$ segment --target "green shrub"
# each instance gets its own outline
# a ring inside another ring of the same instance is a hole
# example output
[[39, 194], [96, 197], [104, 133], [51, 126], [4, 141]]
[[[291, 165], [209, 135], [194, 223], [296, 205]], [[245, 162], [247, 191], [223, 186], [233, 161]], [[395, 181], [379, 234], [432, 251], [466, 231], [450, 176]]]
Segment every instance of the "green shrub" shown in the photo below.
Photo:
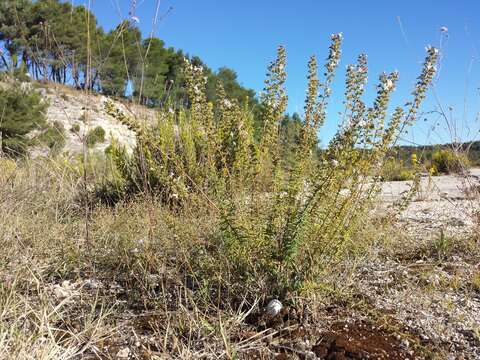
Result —
[[435, 169], [435, 173], [442, 173], [446, 174], [453, 173], [463, 173], [470, 166], [468, 158], [465, 154], [449, 149], [441, 149], [436, 151], [432, 154], [431, 167]]
[[451, 252], [453, 245], [452, 239], [446, 235], [443, 229], [441, 229], [440, 232], [439, 237], [433, 240], [433, 249], [435, 253], [435, 254], [438, 258], [438, 260], [444, 260], [449, 253]]
[[100, 126], [98, 126], [88, 131], [85, 140], [88, 147], [92, 147], [96, 145], [97, 143], [101, 143], [105, 142], [105, 130]]
[[380, 75], [377, 95], [372, 106], [368, 108], [363, 102], [367, 73], [366, 55], [360, 55], [357, 64], [348, 66], [346, 80], [346, 120], [325, 150], [320, 153], [314, 151], [318, 144], [317, 133], [325, 120], [331, 85], [340, 57], [341, 34], [333, 35], [328, 59], [324, 67], [325, 79], [320, 82], [316, 57], [311, 58], [308, 67], [308, 84], [304, 118], [300, 126], [298, 143], [293, 148], [291, 167], [284, 166], [281, 157], [280, 127], [287, 106], [285, 61], [285, 48], [279, 47], [277, 58], [269, 67], [261, 102], [263, 131], [258, 140], [254, 138], [252, 114], [226, 95], [222, 87], [217, 88], [217, 105], [209, 103], [205, 94], [206, 80], [201, 68], [186, 61], [184, 75], [191, 108], [174, 112], [163, 111], [155, 128], [148, 127], [123, 114], [110, 102], [106, 104], [107, 112], [137, 133], [138, 145], [131, 156], [118, 144], [112, 145], [111, 156], [127, 190], [153, 194], [174, 208], [182, 209], [184, 204], [202, 204], [219, 219], [219, 230], [208, 239], [207, 244], [192, 261], [199, 286], [218, 286], [216, 274], [225, 274], [225, 268], [235, 269], [229, 275], [228, 292], [243, 292], [252, 287], [274, 296], [284, 297], [293, 291], [313, 289], [329, 264], [339, 260], [341, 255], [356, 247], [356, 237], [378, 191], [378, 183], [389, 148], [397, 140], [401, 130], [412, 123], [434, 74], [438, 51], [430, 47], [420, 76], [407, 109], [396, 108], [391, 118], [387, 119], [390, 98], [398, 78], [398, 72]]
[[57, 152], [62, 149], [65, 144], [65, 130], [63, 124], [57, 121], [55, 121], [52, 125], [48, 127], [39, 135], [38, 140], [43, 144], [47, 145], [52, 151]]
[[410, 170], [403, 170], [399, 173], [398, 178], [395, 178], [394, 181], [407, 181], [414, 180], [415, 176], [414, 172]]
[[36, 129], [42, 129], [46, 122], [44, 113], [48, 105], [44, 102], [42, 102], [40, 94], [34, 91], [20, 89], [17, 83], [11, 87], [5, 88], [0, 88], [0, 142], [1, 150], [6, 153], [12, 156], [18, 156], [24, 154], [31, 141], [26, 135]]

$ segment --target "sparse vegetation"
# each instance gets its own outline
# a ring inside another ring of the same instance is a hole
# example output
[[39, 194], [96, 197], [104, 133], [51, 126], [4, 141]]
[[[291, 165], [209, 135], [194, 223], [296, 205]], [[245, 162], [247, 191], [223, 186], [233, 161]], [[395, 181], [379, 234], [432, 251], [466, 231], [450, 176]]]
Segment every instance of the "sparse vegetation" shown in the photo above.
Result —
[[407, 181], [415, 179], [415, 173], [411, 164], [405, 165], [404, 161], [391, 158], [388, 158], [385, 163], [384, 171], [381, 178], [385, 181]]
[[431, 146], [397, 146], [390, 150], [391, 162], [391, 167], [397, 168], [396, 174], [401, 169], [412, 170], [411, 161], [411, 156], [419, 154], [418, 162], [421, 168], [432, 175], [436, 175], [454, 173], [461, 174], [473, 166], [478, 166], [479, 162], [479, 148], [480, 142], [468, 142], [463, 144], [447, 144]]

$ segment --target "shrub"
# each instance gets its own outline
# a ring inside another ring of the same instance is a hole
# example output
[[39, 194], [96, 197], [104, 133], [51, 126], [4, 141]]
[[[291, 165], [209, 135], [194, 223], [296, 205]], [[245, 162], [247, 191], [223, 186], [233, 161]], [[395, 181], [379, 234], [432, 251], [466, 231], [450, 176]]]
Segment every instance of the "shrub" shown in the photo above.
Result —
[[17, 86], [5, 88], [0, 88], [0, 146], [2, 151], [13, 156], [18, 156], [24, 154], [31, 141], [26, 135], [36, 129], [41, 129], [46, 123], [44, 112], [48, 105], [41, 100], [41, 96], [37, 92], [26, 89], [21, 89]]
[[389, 181], [401, 181], [412, 180], [415, 178], [415, 174], [412, 168], [407, 168], [402, 160], [393, 159], [389, 159], [385, 161], [384, 168], [382, 175], [382, 180]]
[[407, 181], [415, 179], [418, 168], [419, 163], [418, 162], [417, 156], [414, 152], [411, 157], [410, 162], [407, 166], [403, 160], [394, 158], [389, 158], [384, 162], [382, 176], [382, 180], [389, 181]]
[[92, 147], [96, 145], [97, 143], [101, 143], [105, 142], [105, 130], [100, 126], [98, 126], [88, 131], [85, 140], [88, 147]]
[[70, 130], [71, 132], [75, 134], [79, 134], [80, 130], [80, 125], [76, 123], [77, 124], [73, 124]]
[[399, 173], [398, 178], [394, 179], [394, 181], [407, 181], [414, 180], [415, 178], [415, 174], [413, 171], [409, 170], [403, 170]]
[[293, 167], [282, 166], [279, 131], [287, 104], [285, 64], [286, 60], [285, 48], [279, 47], [277, 59], [269, 66], [264, 92], [261, 98], [263, 131], [257, 142], [254, 138], [251, 113], [229, 98], [220, 86], [217, 91], [217, 106], [208, 102], [205, 94], [206, 80], [201, 67], [185, 62], [185, 78], [190, 104], [189, 110], [161, 113], [156, 129], [149, 128], [126, 116], [111, 103], [106, 104], [106, 111], [137, 133], [138, 145], [132, 155], [128, 155], [124, 147], [114, 145], [110, 154], [127, 188], [153, 194], [174, 208], [181, 208], [183, 204], [203, 204], [218, 216], [220, 230], [212, 236], [206, 247], [199, 254], [209, 253], [215, 258], [198, 255], [193, 260], [196, 265], [195, 279], [204, 286], [212, 286], [219, 280], [212, 274], [221, 273], [222, 266], [235, 269], [229, 280], [229, 292], [244, 292], [246, 287], [254, 287], [268, 294], [284, 297], [293, 292], [314, 287], [322, 272], [353, 246], [354, 240], [378, 190], [378, 184], [389, 147], [396, 142], [401, 130], [412, 123], [434, 74], [438, 51], [429, 47], [423, 69], [406, 110], [397, 107], [391, 118], [387, 119], [389, 101], [398, 79], [398, 73], [382, 74], [379, 79], [377, 95], [372, 106], [368, 108], [362, 100], [367, 78], [367, 61], [365, 55], [360, 55], [357, 64], [347, 67], [346, 86], [346, 119], [326, 149], [317, 157], [317, 133], [325, 120], [331, 85], [340, 57], [341, 35], [333, 35], [323, 81], [318, 78], [317, 60], [312, 56], [308, 66], [308, 84], [304, 118], [301, 124], [298, 143], [294, 148]]
[[65, 130], [63, 124], [57, 121], [55, 121], [52, 125], [48, 127], [42, 132], [38, 138], [40, 142], [48, 146], [52, 151], [56, 152], [62, 149], [65, 144]]
[[447, 174], [452, 173], [462, 173], [469, 168], [469, 162], [468, 158], [465, 154], [449, 149], [441, 149], [436, 151], [432, 154], [431, 167], [435, 169], [435, 173], [443, 173]]

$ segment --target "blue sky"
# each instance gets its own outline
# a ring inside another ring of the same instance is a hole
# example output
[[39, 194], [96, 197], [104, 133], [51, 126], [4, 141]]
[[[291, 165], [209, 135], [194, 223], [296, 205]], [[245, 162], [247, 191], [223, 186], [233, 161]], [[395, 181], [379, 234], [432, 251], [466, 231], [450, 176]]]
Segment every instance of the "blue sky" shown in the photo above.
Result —
[[[226, 65], [236, 71], [242, 84], [258, 91], [262, 90], [266, 67], [275, 55], [275, 47], [280, 44], [286, 46], [288, 55], [288, 69], [289, 112], [302, 112], [305, 89], [306, 64], [310, 55], [315, 53], [321, 61], [327, 56], [330, 33], [343, 32], [344, 39], [342, 60], [334, 86], [327, 126], [318, 134], [325, 144], [339, 126], [337, 112], [342, 110], [343, 81], [346, 65], [355, 61], [358, 54], [364, 52], [368, 55], [370, 71], [367, 100], [371, 100], [378, 75], [383, 71], [400, 70], [400, 82], [391, 106], [401, 104], [408, 100], [423, 59], [426, 45], [442, 46], [441, 72], [435, 86], [435, 94], [430, 93], [423, 110], [433, 110], [438, 107], [436, 98], [457, 124], [458, 136], [464, 139], [478, 137], [478, 124], [475, 119], [480, 107], [480, 0], [338, 0], [334, 1], [308, 0], [287, 1], [283, 0], [231, 1], [223, 0], [162, 0], [160, 4], [160, 18], [154, 33], [168, 45], [182, 49], [190, 54], [200, 56], [213, 70]], [[437, 121], [431, 114], [426, 122], [419, 123], [405, 136], [405, 140], [420, 143], [448, 142], [452, 137], [443, 121], [436, 125]], [[91, 0], [99, 22], [107, 31], [122, 19], [128, 16], [131, 0]], [[157, 0], [137, 0], [136, 16], [140, 19], [140, 27], [145, 36], [151, 32]], [[448, 36], [442, 36], [440, 29], [443, 25], [448, 28]], [[73, 0], [76, 5], [89, 0]], [[472, 128], [468, 134], [467, 126]]]

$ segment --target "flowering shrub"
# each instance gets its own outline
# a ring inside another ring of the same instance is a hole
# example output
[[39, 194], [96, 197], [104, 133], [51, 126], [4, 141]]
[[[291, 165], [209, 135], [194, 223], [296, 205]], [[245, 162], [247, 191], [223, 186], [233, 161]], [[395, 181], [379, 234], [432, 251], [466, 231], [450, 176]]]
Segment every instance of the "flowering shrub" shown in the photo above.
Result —
[[112, 156], [123, 179], [132, 188], [154, 194], [175, 207], [188, 202], [200, 202], [213, 209], [221, 228], [206, 248], [219, 260], [209, 266], [226, 266], [235, 268], [233, 276], [239, 285], [266, 288], [283, 298], [293, 291], [305, 290], [314, 285], [323, 270], [351, 247], [376, 194], [388, 151], [403, 130], [414, 122], [421, 102], [435, 73], [438, 50], [429, 47], [423, 68], [406, 108], [397, 107], [391, 116], [387, 115], [390, 99], [399, 77], [398, 72], [380, 74], [376, 98], [370, 107], [363, 100], [368, 71], [366, 55], [360, 55], [356, 64], [348, 66], [346, 76], [345, 109], [338, 132], [318, 158], [317, 149], [317, 133], [326, 120], [326, 109], [331, 93], [330, 87], [340, 60], [342, 35], [334, 33], [324, 69], [324, 79], [319, 79], [317, 60], [313, 55], [308, 64], [308, 84], [299, 142], [295, 149], [293, 166], [285, 168], [280, 160], [280, 126], [287, 105], [286, 82], [286, 50], [279, 46], [277, 57], [268, 68], [264, 91], [261, 97], [263, 131], [258, 141], [254, 138], [251, 113], [232, 99], [228, 99], [220, 86], [217, 92], [218, 102], [216, 106], [208, 102], [205, 94], [206, 80], [201, 69], [186, 61], [184, 70], [190, 104], [188, 109], [161, 112], [156, 129], [147, 128], [107, 104], [107, 111], [134, 130], [138, 137], [138, 145], [132, 157], [116, 145], [112, 151]]

